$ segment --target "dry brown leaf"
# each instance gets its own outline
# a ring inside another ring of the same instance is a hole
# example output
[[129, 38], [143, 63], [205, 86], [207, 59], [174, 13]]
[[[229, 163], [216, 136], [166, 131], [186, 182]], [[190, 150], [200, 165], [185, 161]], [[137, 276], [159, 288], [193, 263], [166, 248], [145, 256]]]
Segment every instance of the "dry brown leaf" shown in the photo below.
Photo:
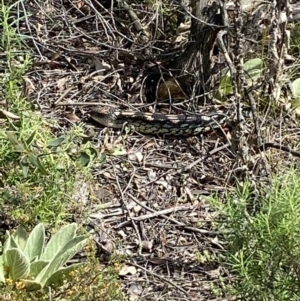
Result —
[[108, 64], [102, 61], [97, 57], [95, 57], [97, 56], [93, 57], [93, 62], [95, 66], [95, 69], [100, 72], [97, 73], [103, 75], [104, 75], [104, 71], [107, 71], [111, 69], [111, 66]]
[[64, 78], [60, 78], [57, 82], [57, 86], [60, 91], [66, 90], [65, 89], [65, 84], [67, 83], [68, 79], [67, 77], [62, 77]]
[[184, 32], [189, 32], [191, 26], [191, 22], [190, 21], [186, 23], [180, 23], [180, 24], [176, 30], [176, 34], [178, 35], [183, 33]]
[[143, 291], [142, 285], [134, 283], [136, 284], [132, 284], [129, 288], [128, 290], [129, 296], [129, 300], [132, 301], [140, 300], [141, 299], [140, 297]]
[[166, 264], [166, 260], [167, 262], [166, 258], [159, 257], [155, 257], [153, 258], [149, 258], [148, 261], [156, 265], [159, 265]]
[[1, 109], [0, 110], [0, 119], [6, 119], [11, 118], [9, 119], [19, 120], [20, 118], [20, 117], [11, 112]]
[[85, 1], [79, 1], [77, 4], [77, 8], [80, 9], [84, 7], [85, 3]]
[[119, 272], [120, 277], [121, 276], [128, 275], [128, 274], [135, 275], [137, 271], [135, 267], [133, 266], [125, 266], [127, 265], [123, 266]]
[[151, 252], [153, 247], [153, 240], [149, 241], [142, 241], [142, 247], [143, 249]]
[[66, 112], [65, 114], [65, 116], [69, 121], [73, 122], [76, 122], [80, 120], [80, 119], [74, 112], [74, 111], [70, 112]]
[[133, 152], [128, 154], [128, 158], [130, 161], [134, 161], [140, 163], [142, 162], [143, 158], [143, 156], [141, 152], [139, 151], [135, 152]]

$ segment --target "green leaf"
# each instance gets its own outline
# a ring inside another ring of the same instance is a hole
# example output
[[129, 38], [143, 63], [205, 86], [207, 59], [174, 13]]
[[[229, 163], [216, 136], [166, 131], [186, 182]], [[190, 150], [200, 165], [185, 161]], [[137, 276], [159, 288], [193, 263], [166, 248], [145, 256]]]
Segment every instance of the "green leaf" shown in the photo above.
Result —
[[246, 78], [250, 83], [250, 81], [252, 82], [256, 80], [261, 77], [262, 73], [261, 74], [261, 70], [254, 70], [250, 72], [251, 73], [246, 74]]
[[45, 248], [44, 252], [41, 257], [40, 259], [43, 260], [52, 260], [56, 255], [69, 241], [75, 237], [77, 228], [77, 224], [76, 223], [72, 223], [63, 227], [54, 235], [52, 237]]
[[11, 279], [15, 281], [21, 279], [21, 278], [25, 278], [29, 275], [30, 267], [29, 258], [28, 258], [24, 255], [22, 251], [19, 250], [14, 248], [14, 249], [7, 250], [6, 255], [6, 260], [5, 265], [7, 265], [9, 269], [9, 275]]
[[26, 150], [23, 144], [20, 142], [15, 134], [11, 132], [6, 132], [7, 137], [10, 142], [14, 148], [16, 152], [21, 152], [19, 153], [26, 152]]
[[35, 257], [40, 258], [40, 257], [42, 253], [45, 241], [45, 231], [44, 227], [42, 223], [40, 223], [32, 230], [26, 242], [26, 244], [24, 250], [25, 255], [32, 261]]
[[85, 152], [80, 152], [80, 157], [79, 157], [81, 165], [83, 166], [87, 166], [90, 162], [90, 156]]
[[45, 175], [48, 175], [49, 173], [47, 171], [44, 167], [42, 162], [38, 156], [37, 158], [37, 162], [38, 168], [41, 173]]
[[299, 97], [300, 95], [300, 78], [297, 78], [294, 82], [293, 80], [292, 87], [293, 85], [294, 95], [295, 97]]
[[94, 158], [98, 157], [98, 153], [97, 149], [93, 148], [94, 147], [90, 147], [85, 150], [89, 150], [91, 154], [92, 157]]
[[219, 87], [217, 91], [215, 97], [219, 100], [223, 100], [221, 99], [225, 96], [233, 93], [233, 86], [231, 77], [228, 75], [224, 75], [223, 77], [222, 75], [220, 82]]
[[49, 285], [56, 283], [64, 279], [66, 279], [70, 278], [70, 272], [77, 269], [85, 263], [82, 262], [80, 263], [78, 263], [70, 265], [71, 266], [61, 268], [52, 274], [48, 279], [45, 284], [46, 286]]
[[260, 58], [256, 58], [248, 61], [243, 65], [244, 71], [245, 69], [245, 74], [248, 80], [250, 81], [254, 81], [261, 77], [263, 68], [263, 62]]
[[4, 252], [9, 249], [15, 248], [19, 248], [18, 247], [17, 243], [12, 235], [8, 234], [8, 238], [5, 242], [4, 245]]
[[244, 63], [243, 67], [246, 72], [250, 73], [255, 70], [259, 70], [262, 71], [263, 67], [263, 63], [262, 59], [258, 58], [254, 58]]
[[29, 235], [28, 234], [25, 229], [21, 226], [19, 226], [16, 231], [12, 234], [12, 237], [16, 243], [18, 247], [17, 248], [22, 251], [24, 250], [26, 243], [27, 240]]
[[297, 97], [291, 100], [291, 106], [296, 114], [299, 115], [300, 115], [300, 97]]
[[50, 264], [46, 266], [36, 278], [36, 281], [40, 282], [43, 286], [44, 286], [50, 277], [57, 271], [71, 258], [84, 247], [87, 243], [89, 239], [89, 236], [85, 235], [81, 235], [83, 236], [78, 236], [74, 238], [64, 246], [64, 247], [53, 259], [50, 263]]
[[66, 139], [66, 137], [65, 136], [61, 136], [61, 137], [55, 139], [50, 141], [50, 142], [47, 143], [47, 147], [57, 147], [61, 145]]
[[58, 265], [56, 270], [63, 266], [63, 265], [77, 253], [86, 245], [90, 238], [89, 235], [80, 235], [82, 236], [77, 236], [73, 238], [70, 242], [67, 243], [61, 251], [57, 254], [56, 258], [54, 258], [53, 262], [57, 264], [55, 261], [57, 260], [61, 263], [59, 267]]
[[89, 235], [81, 235], [75, 237], [65, 245], [63, 249], [59, 252], [53, 260], [52, 262], [54, 266], [55, 267], [53, 271], [57, 271], [60, 268], [70, 259], [82, 249], [87, 243], [89, 239]]
[[0, 256], [0, 282], [4, 282], [5, 284], [5, 272], [4, 267], [3, 256], [4, 255]]
[[8, 233], [8, 237], [4, 244], [3, 249], [3, 258], [5, 265], [7, 261], [6, 260], [6, 252], [11, 249], [16, 248], [18, 248], [18, 246], [16, 242], [12, 236]]
[[27, 178], [28, 173], [29, 169], [29, 165], [26, 157], [24, 157], [20, 163], [21, 163], [22, 169], [22, 173], [24, 178]]
[[30, 145], [34, 139], [36, 134], [36, 131], [33, 131], [29, 138], [27, 139], [25, 143], [27, 146], [27, 147], [30, 146]]
[[37, 161], [37, 156], [32, 154], [28, 154], [27, 156], [28, 162], [29, 162], [35, 167], [39, 167]]
[[29, 275], [34, 278], [49, 264], [49, 261], [45, 261], [39, 260], [38, 261], [32, 262], [30, 265], [30, 271]]

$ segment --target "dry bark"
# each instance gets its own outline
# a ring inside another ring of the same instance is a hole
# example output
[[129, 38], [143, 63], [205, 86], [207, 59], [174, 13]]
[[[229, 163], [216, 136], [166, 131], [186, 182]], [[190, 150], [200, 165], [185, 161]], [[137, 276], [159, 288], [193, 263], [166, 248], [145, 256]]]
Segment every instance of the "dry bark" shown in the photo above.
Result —
[[[203, 1], [191, 0], [191, 6], [192, 10], [191, 19], [191, 26], [189, 42], [186, 48], [182, 53], [182, 54], [176, 61], [174, 65], [181, 71], [181, 74], [194, 74], [200, 72], [199, 77], [201, 80], [202, 85], [204, 85], [209, 79], [213, 65], [212, 55], [216, 40], [217, 34], [224, 24], [222, 16], [220, 13], [220, 4], [216, 1], [211, 1], [207, 0]], [[206, 87], [202, 86], [206, 91]]]

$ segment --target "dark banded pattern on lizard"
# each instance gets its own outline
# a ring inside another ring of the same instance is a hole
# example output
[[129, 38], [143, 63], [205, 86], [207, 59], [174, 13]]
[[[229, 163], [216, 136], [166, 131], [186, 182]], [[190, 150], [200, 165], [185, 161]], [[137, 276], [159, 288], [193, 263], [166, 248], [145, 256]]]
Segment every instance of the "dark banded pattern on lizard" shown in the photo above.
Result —
[[104, 126], [115, 128], [121, 128], [125, 125], [131, 126], [138, 132], [146, 134], [162, 134], [172, 136], [186, 136], [206, 133], [224, 126], [228, 118], [222, 111], [217, 111], [200, 114], [185, 114], [173, 115], [158, 113], [147, 113], [130, 111], [126, 111], [116, 108], [103, 108], [101, 109], [95, 109], [90, 113], [93, 120]]

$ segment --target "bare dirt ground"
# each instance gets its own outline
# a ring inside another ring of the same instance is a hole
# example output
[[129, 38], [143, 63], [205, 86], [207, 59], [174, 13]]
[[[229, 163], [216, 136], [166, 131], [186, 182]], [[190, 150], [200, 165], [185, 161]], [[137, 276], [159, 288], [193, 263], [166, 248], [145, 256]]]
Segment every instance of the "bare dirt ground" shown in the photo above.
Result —
[[[107, 154], [104, 163], [94, 168], [93, 173], [98, 184], [91, 192], [92, 201], [91, 212], [86, 222], [96, 228], [100, 261], [105, 261], [108, 255], [114, 253], [126, 255], [126, 264], [121, 273], [123, 288], [130, 300], [230, 300], [220, 294], [219, 276], [230, 281], [229, 273], [218, 263], [218, 256], [224, 248], [224, 243], [213, 228], [214, 213], [208, 205], [207, 197], [216, 194], [223, 196], [236, 179], [250, 172], [254, 180], [267, 179], [270, 166], [266, 164], [267, 158], [249, 150], [251, 170], [247, 169], [232, 151], [229, 143], [230, 133], [227, 128], [204, 136], [168, 139], [164, 137], [146, 136], [134, 132], [128, 133], [104, 128], [88, 120], [87, 115], [91, 103], [99, 105], [124, 105], [128, 108], [154, 112], [155, 105], [149, 104], [145, 98], [145, 81], [148, 75], [146, 71], [151, 62], [143, 60], [143, 53], [149, 48], [155, 55], [167, 53], [166, 49], [172, 49], [171, 56], [179, 53], [181, 48], [175, 48], [176, 29], [170, 27], [178, 6], [162, 7], [168, 11], [162, 19], [158, 6], [147, 4], [131, 3], [137, 17], [143, 24], [150, 23], [152, 37], [145, 35], [144, 31], [137, 32], [136, 26], [128, 17], [129, 12], [120, 3], [107, 1], [30, 1], [24, 9], [27, 17], [19, 31], [26, 36], [34, 58], [33, 68], [27, 75], [28, 98], [42, 113], [45, 119], [58, 119], [62, 127], [56, 131], [61, 132], [78, 119], [69, 113], [72, 109], [86, 124], [87, 131], [94, 126], [96, 134], [93, 141], [99, 152]], [[271, 121], [268, 125], [270, 133], [281, 126], [280, 122]], [[276, 151], [271, 152], [280, 160], [284, 157]], [[75, 102], [86, 106], [72, 106]], [[70, 106], [59, 106], [67, 102]], [[250, 120], [249, 129], [254, 124]], [[251, 133], [247, 139], [251, 140]]]

